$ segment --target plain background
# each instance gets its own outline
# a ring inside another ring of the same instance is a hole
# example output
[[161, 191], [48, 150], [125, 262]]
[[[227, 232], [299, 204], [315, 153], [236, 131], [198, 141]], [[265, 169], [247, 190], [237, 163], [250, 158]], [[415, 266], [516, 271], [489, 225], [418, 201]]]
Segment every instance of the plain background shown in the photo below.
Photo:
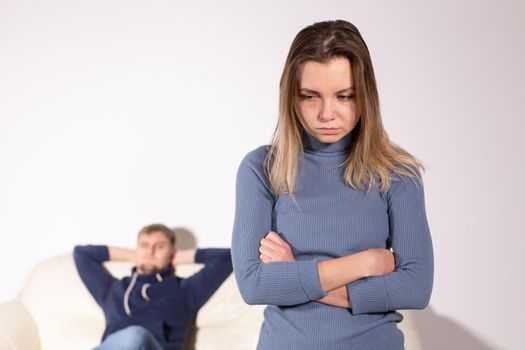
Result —
[[33, 266], [43, 259], [70, 251], [76, 243], [101, 243], [132, 247], [139, 228], [155, 221], [194, 230], [200, 246], [229, 246], [234, 212], [234, 189], [236, 170], [243, 156], [259, 145], [268, 143], [276, 121], [279, 78], [289, 46], [297, 31], [316, 21], [343, 18], [357, 25], [370, 48], [380, 92], [384, 124], [392, 139], [426, 163], [425, 187], [427, 212], [435, 249], [435, 283], [430, 307], [419, 313], [422, 334], [428, 349], [520, 349], [522, 344], [525, 285], [523, 249], [524, 147], [520, 137], [525, 128], [522, 106], [525, 96], [525, 3], [521, 1], [254, 1], [218, 2], [75, 0], [21, 1], [0, 0], [0, 181], [1, 275], [0, 302], [12, 299]]

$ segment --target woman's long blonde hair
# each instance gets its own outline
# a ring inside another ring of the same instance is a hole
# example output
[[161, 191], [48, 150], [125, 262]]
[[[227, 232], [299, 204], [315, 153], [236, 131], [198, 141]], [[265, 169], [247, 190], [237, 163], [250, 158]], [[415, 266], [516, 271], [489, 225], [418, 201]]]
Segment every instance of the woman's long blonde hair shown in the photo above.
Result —
[[346, 184], [355, 189], [370, 189], [377, 185], [380, 191], [386, 191], [390, 187], [392, 173], [419, 179], [423, 166], [417, 159], [400, 147], [392, 143], [384, 129], [381, 118], [378, 93], [372, 63], [368, 49], [357, 28], [347, 21], [337, 20], [316, 23], [305, 28], [298, 33], [291, 46], [280, 81], [279, 117], [267, 158], [267, 167], [268, 175], [274, 194], [295, 193], [298, 154], [303, 151], [302, 135], [303, 129], [296, 107], [299, 94], [300, 73], [302, 65], [308, 61], [324, 63], [336, 57], [347, 57], [350, 62], [356, 91], [355, 95], [359, 120], [353, 131], [351, 150], [344, 164], [345, 168], [344, 177]]

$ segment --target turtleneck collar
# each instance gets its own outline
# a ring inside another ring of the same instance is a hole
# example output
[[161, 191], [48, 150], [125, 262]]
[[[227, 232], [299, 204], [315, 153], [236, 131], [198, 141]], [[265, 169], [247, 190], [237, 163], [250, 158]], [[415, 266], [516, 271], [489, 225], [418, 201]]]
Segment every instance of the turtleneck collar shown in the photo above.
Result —
[[333, 143], [324, 143], [320, 141], [313, 136], [304, 129], [302, 137], [304, 150], [314, 153], [331, 154], [347, 153], [351, 150], [353, 132], [351, 132], [346, 135], [338, 141]]

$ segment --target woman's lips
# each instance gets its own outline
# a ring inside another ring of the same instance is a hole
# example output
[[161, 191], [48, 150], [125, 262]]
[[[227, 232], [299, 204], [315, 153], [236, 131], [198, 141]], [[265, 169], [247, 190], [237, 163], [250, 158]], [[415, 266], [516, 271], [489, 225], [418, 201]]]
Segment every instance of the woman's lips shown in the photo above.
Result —
[[339, 132], [339, 128], [321, 128], [317, 129], [319, 130], [324, 134], [335, 134]]

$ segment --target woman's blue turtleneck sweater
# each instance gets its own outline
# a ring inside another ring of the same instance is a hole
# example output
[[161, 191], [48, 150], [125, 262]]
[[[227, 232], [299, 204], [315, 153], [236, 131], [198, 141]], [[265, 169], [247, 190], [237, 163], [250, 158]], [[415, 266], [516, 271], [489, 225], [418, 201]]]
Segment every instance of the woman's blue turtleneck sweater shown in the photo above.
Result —
[[[267, 304], [258, 345], [260, 350], [357, 349], [403, 349], [404, 337], [395, 324], [403, 319], [396, 309], [422, 309], [429, 303], [433, 282], [433, 249], [425, 212], [423, 188], [417, 180], [392, 175], [392, 185], [387, 192], [355, 190], [346, 185], [343, 178], [343, 164], [351, 148], [351, 133], [332, 145], [323, 143], [306, 133], [303, 140], [304, 152], [299, 155], [295, 199], [287, 195], [273, 196], [264, 166], [269, 146], [259, 147], [248, 154], [241, 163], [237, 176], [236, 212], [233, 233], [232, 254], [235, 274], [243, 299], [250, 304]], [[358, 280], [347, 285], [352, 310], [315, 302], [327, 294], [321, 287], [317, 265], [318, 261], [349, 255], [371, 248], [390, 248], [396, 253], [396, 270], [390, 274]], [[291, 245], [296, 262], [260, 263], [258, 250], [261, 239], [271, 230], [277, 232]]]

